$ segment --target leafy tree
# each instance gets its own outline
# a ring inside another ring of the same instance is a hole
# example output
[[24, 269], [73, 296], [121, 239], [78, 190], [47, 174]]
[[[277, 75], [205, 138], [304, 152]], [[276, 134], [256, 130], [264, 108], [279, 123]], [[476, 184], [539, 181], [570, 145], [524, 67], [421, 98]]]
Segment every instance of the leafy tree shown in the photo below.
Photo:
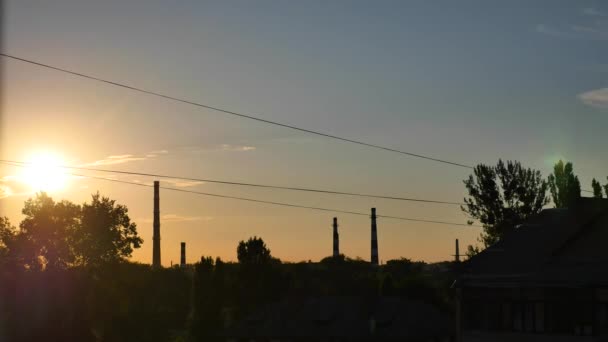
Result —
[[554, 165], [554, 173], [548, 176], [549, 185], [554, 204], [556, 208], [567, 208], [575, 204], [580, 197], [581, 189], [580, 183], [578, 178], [573, 171], [573, 164], [569, 162], [565, 164], [561, 160]]
[[8, 218], [6, 217], [0, 217], [0, 266], [4, 264], [7, 260], [9, 256], [10, 250], [13, 246], [16, 234], [15, 226], [12, 226]]
[[520, 163], [515, 161], [504, 162], [500, 159], [496, 166], [491, 166], [480, 164], [474, 168], [474, 174], [464, 181], [469, 197], [464, 199], [465, 204], [460, 208], [472, 218], [478, 220], [483, 226], [483, 232], [478, 240], [487, 247], [499, 241], [503, 234], [542, 210], [549, 200], [546, 195], [547, 184], [539, 171], [522, 167]]
[[[606, 197], [608, 197], [608, 184], [607, 182], [604, 186], [604, 192], [606, 193]], [[607, 180], [608, 182], [608, 178], [607, 176]]]
[[477, 246], [468, 245], [467, 250], [465, 253], [467, 259], [469, 259], [478, 254], [481, 252], [480, 248]]
[[127, 206], [116, 204], [116, 202], [97, 193], [92, 196], [92, 202], [82, 204], [80, 223], [74, 237], [75, 241], [74, 245], [79, 263], [83, 265], [99, 265], [123, 260], [131, 256], [134, 248], [139, 248], [143, 241], [138, 235], [136, 224], [129, 219]]
[[22, 213], [26, 216], [20, 225], [21, 231], [19, 237], [21, 241], [20, 252], [26, 267], [35, 269], [44, 268], [65, 268], [74, 262], [75, 258], [70, 242], [78, 223], [80, 207], [68, 201], [62, 201], [57, 203], [45, 193], [41, 192], [33, 199], [29, 199], [25, 202]]
[[[602, 187], [598, 181], [597, 182], [595, 178], [593, 180], [592, 178], [592, 183], [593, 197], [596, 198], [603, 198], [602, 189]], [[607, 195], [608, 197], [608, 192]]]
[[255, 236], [246, 241], [240, 241], [237, 250], [237, 256], [239, 263], [244, 264], [268, 264], [272, 259], [270, 252], [266, 245], [262, 239]]

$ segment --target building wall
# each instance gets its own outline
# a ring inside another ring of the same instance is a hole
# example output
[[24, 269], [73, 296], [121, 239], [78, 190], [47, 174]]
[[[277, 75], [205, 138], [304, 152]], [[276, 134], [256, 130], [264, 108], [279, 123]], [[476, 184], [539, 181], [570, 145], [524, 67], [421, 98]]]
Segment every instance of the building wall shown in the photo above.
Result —
[[606, 290], [580, 289], [500, 289], [469, 288], [462, 291], [462, 327], [464, 332], [510, 332], [536, 334], [554, 334], [574, 336], [608, 335], [608, 301], [605, 294]]

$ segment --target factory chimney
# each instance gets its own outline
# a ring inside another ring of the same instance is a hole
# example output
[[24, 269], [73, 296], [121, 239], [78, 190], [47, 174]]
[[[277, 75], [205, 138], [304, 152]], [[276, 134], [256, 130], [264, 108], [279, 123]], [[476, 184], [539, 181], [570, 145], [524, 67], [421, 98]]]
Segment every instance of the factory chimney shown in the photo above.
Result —
[[371, 208], [371, 263], [374, 267], [379, 265], [378, 252], [377, 231], [376, 216], [376, 208]]
[[455, 241], [455, 262], [460, 262], [459, 245], [459, 241], [457, 238]]
[[161, 268], [161, 261], [160, 238], [160, 220], [159, 197], [159, 181], [154, 181], [154, 200], [153, 237], [153, 257], [152, 266], [157, 268]]
[[182, 267], [186, 266], [186, 244], [185, 242], [181, 242], [181, 248], [180, 263], [180, 267]]
[[339, 239], [338, 226], [337, 219], [335, 216], [333, 219], [333, 257], [335, 258], [339, 257], [340, 254], [339, 249]]

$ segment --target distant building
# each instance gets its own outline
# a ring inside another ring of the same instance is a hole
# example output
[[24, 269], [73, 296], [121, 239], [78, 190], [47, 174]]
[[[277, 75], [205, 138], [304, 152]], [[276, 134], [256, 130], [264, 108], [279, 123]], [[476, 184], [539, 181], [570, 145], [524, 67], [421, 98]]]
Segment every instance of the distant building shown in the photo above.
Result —
[[225, 330], [224, 336], [227, 341], [405, 341], [413, 342], [424, 341], [449, 341], [453, 332], [449, 318], [441, 313], [429, 304], [396, 297], [378, 297], [374, 298], [352, 297], [318, 297], [286, 300], [263, 307]]
[[572, 209], [547, 209], [527, 222], [515, 228], [494, 245], [462, 264], [462, 272], [455, 284], [460, 298], [456, 317], [463, 341], [501, 341], [506, 340], [529, 341], [597, 341], [600, 336], [608, 337], [608, 200], [583, 198]]

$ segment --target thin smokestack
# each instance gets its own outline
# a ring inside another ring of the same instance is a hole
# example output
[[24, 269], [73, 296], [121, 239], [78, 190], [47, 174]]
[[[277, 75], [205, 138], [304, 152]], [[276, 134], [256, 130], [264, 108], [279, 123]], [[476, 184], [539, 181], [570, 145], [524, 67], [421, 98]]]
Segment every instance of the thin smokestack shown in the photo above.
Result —
[[371, 263], [374, 267], [379, 265], [378, 252], [377, 231], [376, 216], [376, 208], [372, 208], [371, 211]]
[[180, 262], [180, 266], [183, 267], [186, 265], [186, 244], [185, 242], [181, 242], [181, 249]]
[[335, 216], [333, 219], [333, 257], [339, 257], [340, 254], [339, 249], [339, 239], [338, 226], [337, 219]]
[[154, 209], [153, 232], [153, 259], [152, 263], [153, 267], [161, 267], [161, 261], [160, 238], [160, 220], [159, 197], [159, 181], [154, 181]]
[[457, 238], [455, 241], [455, 261], [458, 262], [460, 261], [459, 246], [459, 241]]

